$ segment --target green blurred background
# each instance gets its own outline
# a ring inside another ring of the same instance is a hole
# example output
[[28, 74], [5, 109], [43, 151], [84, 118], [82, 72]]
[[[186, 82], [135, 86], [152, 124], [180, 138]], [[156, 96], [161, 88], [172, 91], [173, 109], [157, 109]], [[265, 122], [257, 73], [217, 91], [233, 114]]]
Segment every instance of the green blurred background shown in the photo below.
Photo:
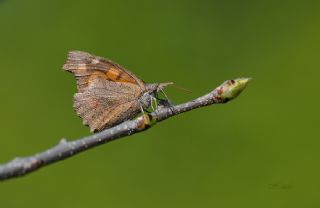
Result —
[[319, 129], [320, 21], [320, 1], [236, 1], [188, 0], [162, 1], [94, 0], [88, 1], [0, 0], [0, 68], [1, 72], [0, 93], [1, 130], [0, 149], [0, 162], [4, 163], [16, 156], [24, 156], [36, 153], [54, 145], [63, 137], [75, 139], [89, 134], [89, 130], [75, 114], [72, 108], [72, 97], [76, 90], [75, 81], [72, 75], [61, 70], [68, 50], [82, 50], [112, 59], [132, 71], [147, 82], [157, 82], [172, 81], [193, 91], [191, 95], [169, 88], [166, 92], [174, 102], [178, 103], [192, 99], [211, 90], [227, 79], [248, 76], [254, 78], [240, 97], [228, 104], [199, 109], [170, 119], [145, 132], [98, 147], [69, 159], [42, 169], [25, 177], [0, 183], [0, 206], [4, 208], [29, 207], [36, 208], [49, 207], [110, 207], [114, 208], [139, 207], [213, 207], [226, 208], [242, 207], [246, 208], [283, 207], [320, 207]]

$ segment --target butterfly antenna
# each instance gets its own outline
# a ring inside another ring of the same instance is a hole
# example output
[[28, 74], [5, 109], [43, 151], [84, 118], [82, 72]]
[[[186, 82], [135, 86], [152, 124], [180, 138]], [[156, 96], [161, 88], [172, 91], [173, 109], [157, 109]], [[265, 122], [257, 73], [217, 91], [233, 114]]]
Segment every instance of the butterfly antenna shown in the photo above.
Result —
[[171, 85], [176, 89], [184, 92], [191, 93], [192, 93], [192, 91], [188, 89], [182, 87], [175, 84]]

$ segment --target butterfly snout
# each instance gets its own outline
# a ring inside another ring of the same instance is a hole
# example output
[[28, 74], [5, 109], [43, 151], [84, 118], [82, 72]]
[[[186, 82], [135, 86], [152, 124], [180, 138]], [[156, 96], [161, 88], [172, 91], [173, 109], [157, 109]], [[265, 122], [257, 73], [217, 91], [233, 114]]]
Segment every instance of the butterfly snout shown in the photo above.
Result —
[[157, 94], [159, 92], [163, 92], [164, 88], [168, 86], [169, 85], [175, 84], [172, 82], [168, 82], [166, 83], [160, 83], [157, 88]]

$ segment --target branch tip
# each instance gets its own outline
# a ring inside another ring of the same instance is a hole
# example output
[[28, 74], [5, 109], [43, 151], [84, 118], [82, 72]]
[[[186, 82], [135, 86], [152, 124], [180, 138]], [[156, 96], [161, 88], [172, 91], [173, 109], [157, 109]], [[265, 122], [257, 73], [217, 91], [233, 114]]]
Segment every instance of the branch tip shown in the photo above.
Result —
[[220, 87], [218, 90], [218, 94], [220, 99], [226, 102], [231, 100], [237, 97], [246, 87], [251, 78], [236, 78], [238, 79], [229, 80], [225, 81]]

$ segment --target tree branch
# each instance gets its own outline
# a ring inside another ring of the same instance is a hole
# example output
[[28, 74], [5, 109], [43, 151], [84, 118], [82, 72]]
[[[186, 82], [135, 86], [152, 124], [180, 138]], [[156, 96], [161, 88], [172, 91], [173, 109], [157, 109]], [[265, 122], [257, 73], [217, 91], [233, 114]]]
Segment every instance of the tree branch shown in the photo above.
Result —
[[178, 114], [201, 107], [213, 104], [226, 103], [239, 95], [246, 86], [249, 80], [248, 78], [240, 78], [238, 79], [225, 81], [225, 82], [211, 92], [194, 100], [175, 106], [167, 105], [163, 103], [153, 112], [148, 114], [144, 114], [133, 120], [126, 121], [118, 125], [95, 134], [73, 141], [67, 141], [66, 139], [62, 139], [57, 145], [45, 151], [28, 157], [16, 158], [9, 162], [0, 166], [0, 180], [4, 180], [25, 175], [49, 164], [65, 159], [96, 146], [108, 142], [143, 131], [151, 127], [158, 122]]

